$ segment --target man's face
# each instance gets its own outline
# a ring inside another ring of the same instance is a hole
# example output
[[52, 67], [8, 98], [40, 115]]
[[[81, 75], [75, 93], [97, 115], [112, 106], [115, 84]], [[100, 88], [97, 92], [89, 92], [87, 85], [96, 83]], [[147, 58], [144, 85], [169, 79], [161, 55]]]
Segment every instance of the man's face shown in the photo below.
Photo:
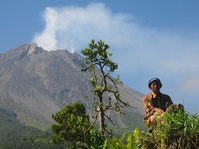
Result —
[[159, 82], [157, 81], [153, 81], [150, 86], [150, 89], [155, 93], [159, 93], [161, 86]]

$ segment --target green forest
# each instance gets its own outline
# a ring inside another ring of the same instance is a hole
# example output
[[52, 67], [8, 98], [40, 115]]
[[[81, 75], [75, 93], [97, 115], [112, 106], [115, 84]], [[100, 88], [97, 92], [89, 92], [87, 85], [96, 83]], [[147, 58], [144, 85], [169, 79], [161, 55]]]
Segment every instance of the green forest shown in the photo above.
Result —
[[[185, 149], [189, 148], [194, 149], [198, 149], [199, 145], [199, 116], [196, 114], [192, 114], [184, 112], [165, 114], [163, 118], [163, 123], [160, 123], [156, 128], [152, 134], [146, 131], [142, 131], [138, 129], [134, 129], [133, 131], [125, 130], [119, 130], [115, 132], [119, 132], [111, 138], [105, 140], [99, 148], [104, 149], [140, 149], [138, 148], [165, 149], [171, 148], [178, 149]], [[22, 125], [16, 118], [16, 114], [14, 112], [0, 108], [0, 133], [1, 131], [0, 140], [0, 148], [3, 149], [59, 149], [72, 148], [72, 143], [70, 142], [63, 144], [55, 144], [51, 142], [52, 137], [52, 133], [49, 129], [49, 132], [45, 132], [38, 129]], [[87, 147], [76, 147], [82, 149]]]
[[50, 132], [45, 132], [35, 128], [26, 126], [20, 123], [16, 118], [16, 114], [13, 112], [12, 111], [1, 108], [0, 109], [0, 148], [3, 149], [56, 149], [62, 149], [64, 148], [63, 145], [57, 145], [50, 143], [50, 139], [51, 135]]

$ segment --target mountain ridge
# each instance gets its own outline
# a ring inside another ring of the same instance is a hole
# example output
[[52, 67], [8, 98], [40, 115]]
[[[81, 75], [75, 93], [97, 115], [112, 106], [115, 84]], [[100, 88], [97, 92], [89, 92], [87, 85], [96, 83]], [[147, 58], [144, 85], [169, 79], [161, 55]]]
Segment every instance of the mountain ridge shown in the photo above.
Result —
[[[82, 102], [88, 106], [93, 102], [85, 99], [85, 96], [91, 95], [90, 94], [91, 87], [89, 79], [90, 79], [90, 75], [86, 73], [81, 73], [81, 65], [83, 62], [83, 58], [76, 53], [70, 53], [66, 50], [47, 51], [33, 43], [34, 44], [24, 44], [17, 47], [0, 55], [0, 105], [9, 109], [12, 109], [17, 114], [17, 118], [23, 123], [36, 127], [40, 127], [44, 128], [54, 122], [50, 116], [55, 113], [66, 105], [78, 101]], [[143, 116], [144, 114], [141, 98], [144, 95], [124, 85], [119, 85], [119, 89], [121, 94], [121, 98], [128, 102], [134, 107], [133, 111], [138, 113]], [[122, 122], [118, 125], [123, 126]], [[116, 116], [116, 120], [120, 117]]]

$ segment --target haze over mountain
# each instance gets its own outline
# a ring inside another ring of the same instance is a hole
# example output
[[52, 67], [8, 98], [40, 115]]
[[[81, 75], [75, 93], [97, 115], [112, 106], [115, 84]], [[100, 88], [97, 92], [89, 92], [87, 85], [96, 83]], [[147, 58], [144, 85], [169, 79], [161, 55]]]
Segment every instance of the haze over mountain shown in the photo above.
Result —
[[[0, 55], [0, 106], [7, 109], [13, 110], [16, 114], [18, 119], [23, 123], [27, 125], [39, 128], [48, 128], [53, 122], [51, 115], [55, 113], [67, 104], [71, 104], [75, 101], [79, 101], [85, 104], [89, 110], [87, 112], [92, 112], [91, 100], [86, 99], [85, 96], [90, 96], [91, 85], [89, 80], [91, 76], [87, 73], [81, 73], [81, 65], [83, 62], [83, 58], [79, 55], [75, 53], [70, 53], [66, 50], [47, 51], [33, 43], [34, 44], [27, 44], [21, 45], [7, 52]], [[124, 101], [128, 101], [133, 108], [127, 111], [143, 116], [144, 112], [141, 99], [143, 95], [140, 93], [124, 85], [119, 85], [119, 89], [121, 94], [121, 99]], [[112, 113], [112, 117], [116, 120], [116, 124], [120, 127], [127, 127], [118, 115]]]

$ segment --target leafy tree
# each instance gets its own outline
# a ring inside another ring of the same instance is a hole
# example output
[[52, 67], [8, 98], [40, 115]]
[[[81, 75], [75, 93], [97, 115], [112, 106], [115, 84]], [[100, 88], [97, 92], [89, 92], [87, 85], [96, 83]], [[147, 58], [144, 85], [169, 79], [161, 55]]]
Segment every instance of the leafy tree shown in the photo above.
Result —
[[86, 114], [86, 110], [85, 106], [81, 103], [76, 102], [71, 105], [68, 105], [64, 108], [59, 111], [55, 114], [52, 115], [52, 118], [57, 122], [56, 124], [52, 124], [52, 129], [55, 134], [52, 137], [52, 141], [56, 144], [62, 144], [60, 143], [66, 144], [71, 142], [75, 145], [73, 146], [81, 145], [90, 146], [99, 145], [103, 144], [103, 139], [99, 134], [99, 132], [95, 130], [93, 126], [90, 125], [89, 118]]
[[[92, 75], [92, 77], [90, 80], [91, 84], [93, 87], [92, 92], [94, 96], [94, 101], [93, 101], [95, 112], [96, 110], [96, 115], [94, 116], [95, 120], [99, 119], [99, 124], [101, 133], [105, 136], [105, 131], [109, 132], [110, 133], [106, 128], [105, 119], [107, 119], [114, 124], [111, 118], [107, 113], [108, 110], [113, 110], [119, 113], [122, 113], [120, 109], [124, 106], [128, 106], [128, 103], [124, 102], [120, 99], [120, 95], [118, 87], [118, 84], [123, 84], [120, 80], [119, 75], [115, 78], [114, 78], [110, 76], [117, 68], [118, 70], [118, 64], [112, 61], [110, 58], [112, 55], [112, 53], [108, 52], [109, 46], [102, 41], [101, 40], [96, 43], [93, 39], [87, 48], [82, 50], [81, 53], [85, 56], [84, 61], [82, 65], [82, 71], [85, 72], [90, 71]], [[107, 99], [107, 101], [104, 100]], [[106, 98], [104, 97], [107, 96]]]

